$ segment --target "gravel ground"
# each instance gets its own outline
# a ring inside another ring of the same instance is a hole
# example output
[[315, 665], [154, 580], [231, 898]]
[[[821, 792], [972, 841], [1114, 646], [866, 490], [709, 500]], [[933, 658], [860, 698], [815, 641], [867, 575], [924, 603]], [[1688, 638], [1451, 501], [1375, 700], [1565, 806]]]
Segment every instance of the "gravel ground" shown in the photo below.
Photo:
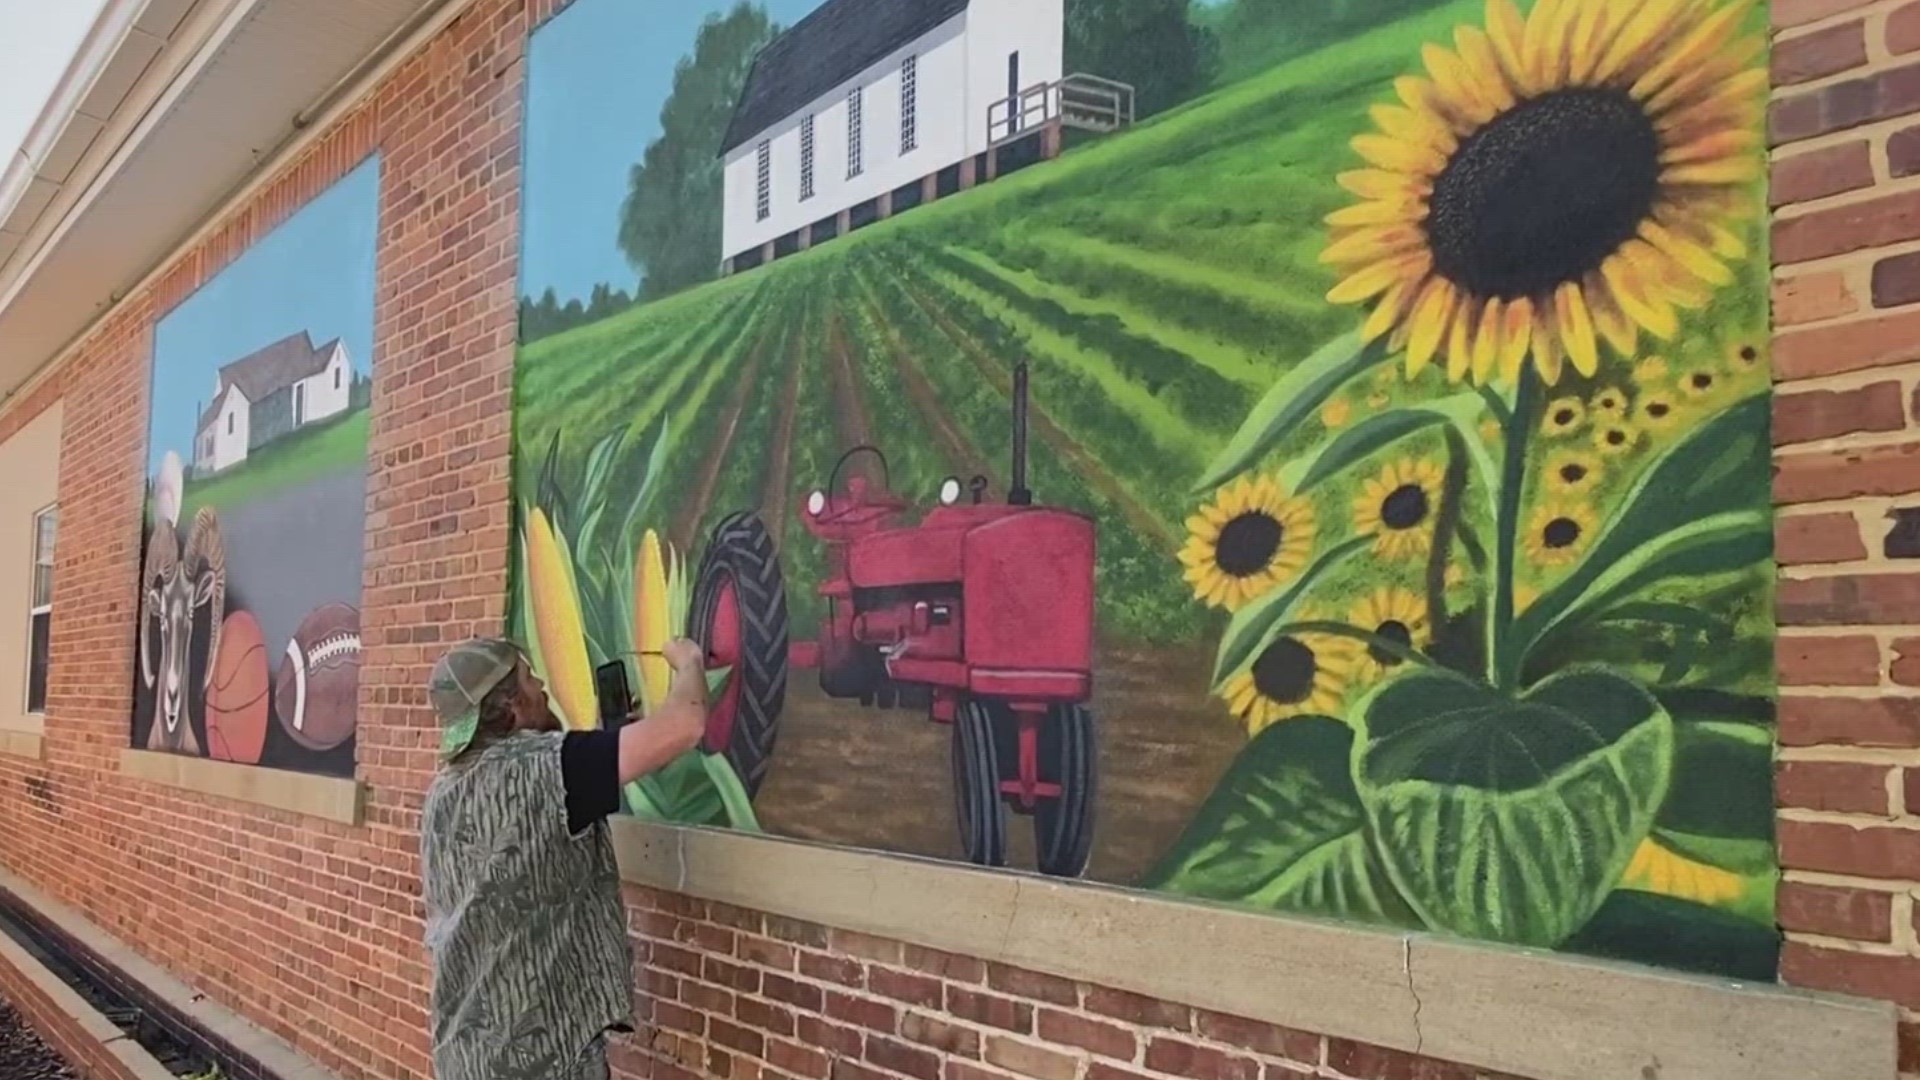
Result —
[[56, 1053], [43, 1042], [32, 1027], [5, 1000], [0, 1000], [0, 1076], [8, 1080], [75, 1080], [77, 1073]]

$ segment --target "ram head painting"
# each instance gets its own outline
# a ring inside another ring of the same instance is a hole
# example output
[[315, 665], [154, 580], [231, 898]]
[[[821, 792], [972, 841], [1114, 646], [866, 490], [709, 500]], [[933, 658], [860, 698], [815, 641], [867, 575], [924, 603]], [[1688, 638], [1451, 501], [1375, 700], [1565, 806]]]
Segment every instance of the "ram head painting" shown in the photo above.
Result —
[[213, 677], [213, 664], [205, 660], [196, 669], [191, 660], [197, 628], [207, 627], [206, 658], [218, 655], [226, 587], [226, 557], [217, 516], [211, 508], [201, 508], [195, 516], [183, 546], [174, 525], [164, 517], [157, 519], [149, 538], [143, 575], [143, 615], [139, 644], [140, 673], [144, 686], [155, 702], [155, 714], [147, 748], [198, 755], [199, 747], [188, 712], [189, 690], [203, 696]]

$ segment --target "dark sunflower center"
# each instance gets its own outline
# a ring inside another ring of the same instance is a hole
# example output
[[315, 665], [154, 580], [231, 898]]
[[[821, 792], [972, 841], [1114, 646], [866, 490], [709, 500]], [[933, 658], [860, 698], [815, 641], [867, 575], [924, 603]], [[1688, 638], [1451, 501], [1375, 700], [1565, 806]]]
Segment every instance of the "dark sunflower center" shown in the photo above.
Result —
[[1570, 484], [1577, 484], [1583, 481], [1588, 475], [1588, 470], [1586, 466], [1576, 463], [1568, 463], [1561, 466], [1559, 474], [1563, 482]]
[[1239, 514], [1224, 526], [1217, 542], [1216, 562], [1224, 573], [1237, 577], [1249, 576], [1265, 570], [1284, 540], [1284, 525], [1267, 513], [1255, 511]]
[[1713, 376], [1709, 373], [1701, 372], [1690, 375], [1690, 382], [1695, 389], [1704, 390], [1710, 388], [1714, 381]]
[[1626, 92], [1600, 88], [1572, 88], [1545, 93], [1512, 107], [1463, 142], [1435, 180], [1425, 225], [1437, 272], [1477, 295], [1509, 298], [1544, 295], [1595, 270], [1632, 235], [1651, 210], [1658, 190], [1660, 143], [1652, 121]]
[[1750, 364], [1755, 362], [1758, 357], [1757, 351], [1754, 347], [1749, 345], [1741, 348], [1738, 355], [1742, 362]]
[[1426, 519], [1429, 511], [1429, 500], [1426, 492], [1419, 484], [1407, 484], [1397, 488], [1386, 496], [1381, 505], [1381, 520], [1389, 529], [1404, 530], [1416, 527]]
[[[1404, 649], [1410, 649], [1412, 644], [1412, 633], [1407, 625], [1399, 621], [1387, 621], [1380, 624], [1374, 631], [1374, 637]], [[1368, 654], [1375, 662], [1385, 667], [1396, 666], [1403, 662], [1403, 655], [1397, 652], [1388, 650], [1377, 643], [1369, 643]]]
[[1542, 532], [1542, 539], [1546, 547], [1553, 549], [1562, 549], [1574, 545], [1580, 539], [1581, 528], [1577, 521], [1567, 518], [1555, 518], [1548, 522]]
[[1578, 418], [1578, 414], [1572, 407], [1563, 407], [1553, 412], [1552, 421], [1556, 426], [1564, 427], [1575, 423]]
[[1256, 660], [1251, 670], [1256, 689], [1266, 699], [1283, 704], [1299, 704], [1312, 695], [1317, 664], [1313, 649], [1293, 637], [1281, 637], [1266, 648]]
[[1611, 429], [1605, 433], [1605, 440], [1608, 445], [1617, 447], [1625, 444], [1629, 438], [1625, 431], [1618, 429]]
[[1670, 413], [1671, 409], [1667, 403], [1660, 401], [1654, 401], [1647, 404], [1646, 411], [1649, 416], [1658, 419], [1663, 419]]

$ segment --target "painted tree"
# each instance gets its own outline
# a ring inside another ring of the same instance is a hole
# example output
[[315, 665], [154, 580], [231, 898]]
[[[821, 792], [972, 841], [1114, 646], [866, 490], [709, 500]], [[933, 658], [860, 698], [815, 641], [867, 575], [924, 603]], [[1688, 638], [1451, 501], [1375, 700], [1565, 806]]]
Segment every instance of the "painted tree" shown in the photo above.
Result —
[[1069, 71], [1089, 73], [1129, 83], [1136, 88], [1136, 114], [1143, 118], [1181, 103], [1204, 89], [1213, 77], [1219, 49], [1213, 32], [1191, 19], [1191, 0], [1069, 0], [1066, 9], [1066, 66]]
[[624, 253], [641, 278], [639, 299], [653, 300], [716, 277], [721, 257], [723, 166], [719, 157], [721, 142], [756, 54], [779, 30], [759, 5], [741, 2], [725, 15], [709, 17], [699, 30], [692, 53], [676, 65], [673, 88], [660, 113], [661, 132], [631, 169], [628, 195], [622, 208], [618, 240]]

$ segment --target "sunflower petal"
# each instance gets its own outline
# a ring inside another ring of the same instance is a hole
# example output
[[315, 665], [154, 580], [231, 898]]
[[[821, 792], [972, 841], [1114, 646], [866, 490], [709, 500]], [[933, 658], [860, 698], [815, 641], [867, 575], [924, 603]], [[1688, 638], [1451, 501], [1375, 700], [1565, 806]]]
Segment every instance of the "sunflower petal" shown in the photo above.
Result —
[[1472, 309], [1472, 301], [1463, 297], [1451, 321], [1448, 343], [1446, 347], [1447, 373], [1449, 381], [1457, 383], [1466, 377], [1470, 370], [1473, 353], [1472, 329], [1478, 319]]
[[1608, 82], [1621, 75], [1636, 76], [1658, 57], [1656, 43], [1670, 32], [1677, 17], [1685, 7], [1685, 0], [1649, 0], [1623, 17], [1619, 30], [1607, 47], [1594, 73], [1595, 79]]
[[1546, 385], [1551, 386], [1558, 382], [1563, 370], [1563, 360], [1556, 323], [1557, 316], [1554, 304], [1547, 300], [1536, 307], [1533, 340], [1533, 353], [1535, 360], [1535, 367]]
[[1362, 329], [1363, 341], [1372, 342], [1397, 325], [1404, 311], [1406, 299], [1412, 294], [1415, 283], [1399, 283], [1389, 287], [1376, 303]]
[[1717, 130], [1692, 140], [1672, 146], [1660, 155], [1662, 165], [1677, 165], [1710, 162], [1749, 154], [1758, 144], [1758, 131], [1746, 128], [1731, 128]]
[[1380, 168], [1409, 174], [1436, 175], [1445, 168], [1446, 157], [1433, 148], [1407, 142], [1379, 134], [1368, 133], [1356, 136], [1350, 141], [1352, 149], [1371, 164]]
[[1499, 366], [1502, 379], [1510, 384], [1516, 381], [1530, 346], [1533, 326], [1532, 304], [1529, 299], [1522, 297], [1509, 302], [1505, 312], [1505, 322]]
[[1593, 323], [1579, 283], [1570, 281], [1562, 284], [1556, 292], [1555, 311], [1562, 342], [1575, 369], [1582, 375], [1591, 376], [1597, 372], [1598, 362], [1597, 345]]
[[1496, 298], [1487, 301], [1483, 308], [1474, 341], [1471, 366], [1474, 382], [1483, 384], [1489, 381], [1496, 367], [1504, 337], [1504, 303]]
[[1742, 156], [1675, 166], [1663, 171], [1662, 182], [1679, 185], [1717, 185], [1743, 183], [1760, 176], [1761, 164], [1756, 157], [1747, 155]]
[[1640, 237], [1688, 272], [1714, 286], [1724, 286], [1733, 282], [1733, 274], [1706, 249], [1671, 232], [1652, 220], [1643, 221], [1639, 230]]
[[1324, 222], [1333, 227], [1350, 227], [1388, 225], [1425, 217], [1424, 209], [1415, 199], [1399, 200], [1373, 200], [1354, 203], [1326, 215]]
[[1613, 298], [1611, 290], [1600, 273], [1596, 272], [1588, 275], [1585, 287], [1589, 306], [1596, 330], [1621, 357], [1632, 358], [1637, 344], [1638, 328], [1634, 320], [1625, 313]]
[[1476, 95], [1498, 112], [1513, 107], [1516, 99], [1511, 85], [1507, 79], [1486, 33], [1476, 27], [1462, 26], [1455, 30], [1455, 47], [1468, 83]]
[[1382, 132], [1394, 138], [1416, 143], [1444, 154], [1450, 154], [1457, 147], [1457, 139], [1452, 130], [1431, 114], [1397, 105], [1381, 103], [1369, 108], [1369, 116]]
[[1634, 246], [1632, 241], [1622, 250], [1602, 264], [1602, 273], [1615, 299], [1627, 314], [1660, 340], [1671, 340], [1678, 332], [1677, 318], [1670, 304], [1657, 294], [1658, 278], [1648, 276], [1648, 268], [1627, 253]]
[[1609, 4], [1589, 2], [1580, 6], [1569, 18], [1567, 49], [1568, 76], [1571, 82], [1578, 84], [1586, 83], [1602, 57], [1605, 45], [1605, 35], [1613, 27], [1608, 15]]
[[1747, 13], [1745, 4], [1725, 4], [1698, 20], [1678, 43], [1663, 47], [1661, 60], [1632, 84], [1630, 91], [1637, 100], [1649, 103], [1673, 82], [1689, 73], [1718, 72], [1718, 65], [1713, 63], [1715, 54], [1725, 50]]
[[1494, 114], [1494, 106], [1480, 96], [1465, 66], [1457, 55], [1438, 44], [1429, 42], [1422, 47], [1422, 60], [1440, 96], [1465, 112], [1465, 119], [1476, 125], [1484, 123]]
[[1411, 316], [1407, 356], [1409, 375], [1418, 375], [1432, 358], [1448, 326], [1455, 302], [1455, 293], [1451, 282], [1437, 277], [1430, 280]]
[[1370, 262], [1422, 246], [1422, 238], [1416, 226], [1404, 226], [1390, 227], [1371, 227], [1359, 229], [1341, 236], [1328, 245], [1321, 254], [1321, 262], [1332, 264]]
[[1535, 88], [1526, 65], [1524, 48], [1526, 22], [1511, 0], [1488, 0], [1486, 22], [1489, 39], [1503, 71], [1512, 86], [1521, 94], [1530, 94]]
[[1425, 197], [1431, 187], [1404, 174], [1371, 169], [1362, 169], [1342, 172], [1335, 178], [1342, 188], [1363, 199], [1388, 201]]

